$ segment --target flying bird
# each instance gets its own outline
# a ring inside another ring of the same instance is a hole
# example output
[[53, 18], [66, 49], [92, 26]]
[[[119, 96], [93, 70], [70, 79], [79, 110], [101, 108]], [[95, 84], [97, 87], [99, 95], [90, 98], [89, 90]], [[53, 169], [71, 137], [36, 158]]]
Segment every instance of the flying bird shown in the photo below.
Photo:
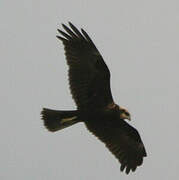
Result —
[[119, 161], [121, 164], [120, 170], [125, 171], [127, 175], [131, 171], [135, 171], [137, 167], [143, 163], [143, 158], [147, 156], [146, 151], [140, 136], [137, 130], [126, 122], [126, 120], [131, 120], [130, 113], [124, 108], [116, 104], [113, 99], [110, 86], [110, 72], [101, 55], [89, 35], [82, 28], [80, 32], [73, 24], [69, 22], [69, 26], [62, 24], [64, 31], [58, 29], [59, 35], [56, 37], [63, 43], [67, 62], [69, 69], [68, 74], [71, 93], [77, 107], [76, 110], [67, 111], [59, 110], [55, 110], [44, 108], [41, 113], [44, 124], [49, 131], [54, 132], [71, 126], [77, 123], [82, 122], [86, 125], [87, 129], [106, 145], [106, 146]]

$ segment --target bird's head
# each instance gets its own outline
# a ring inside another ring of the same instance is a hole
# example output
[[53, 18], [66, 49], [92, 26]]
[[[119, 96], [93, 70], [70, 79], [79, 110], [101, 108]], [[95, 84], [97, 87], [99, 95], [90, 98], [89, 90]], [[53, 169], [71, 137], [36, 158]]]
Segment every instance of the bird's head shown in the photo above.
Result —
[[123, 107], [119, 107], [120, 113], [120, 119], [128, 119], [130, 122], [131, 118], [130, 113], [124, 108]]

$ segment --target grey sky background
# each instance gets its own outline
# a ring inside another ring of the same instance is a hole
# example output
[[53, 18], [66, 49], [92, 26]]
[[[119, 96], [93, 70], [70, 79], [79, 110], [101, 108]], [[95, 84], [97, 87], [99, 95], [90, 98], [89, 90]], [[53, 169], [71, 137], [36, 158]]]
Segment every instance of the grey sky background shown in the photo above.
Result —
[[[97, 0], [78, 0], [74, 1], [62, 0], [45, 1], [41, 0], [22, 0], [10, 1], [0, 2], [0, 50], [0, 80], [1, 84], [0, 103], [1, 108], [0, 143], [1, 150], [0, 157], [0, 180], [7, 180], [50, 180], [89, 179], [98, 180], [121, 179], [125, 180], [178, 179], [179, 157], [178, 158], [179, 146], [178, 140], [179, 136], [178, 128], [179, 122], [178, 114], [179, 102], [179, 27], [179, 2], [175, 0], [134, 0], [111, 1]], [[72, 127], [56, 133], [47, 132], [40, 119], [40, 112], [43, 107], [58, 109], [76, 109], [70, 94], [67, 78], [67, 66], [65, 60], [63, 46], [55, 37], [57, 33], [56, 29], [61, 27], [60, 23], [67, 23], [69, 20], [78, 27], [82, 27], [89, 33], [105, 60], [110, 69], [112, 76], [111, 80], [112, 92], [116, 103], [128, 108], [132, 115], [132, 120], [131, 124], [139, 130], [149, 156], [144, 161], [143, 166], [139, 167], [136, 172], [128, 175], [120, 172], [120, 165], [111, 153], [105, 148], [103, 144], [87, 131], [83, 124], [78, 124]]]

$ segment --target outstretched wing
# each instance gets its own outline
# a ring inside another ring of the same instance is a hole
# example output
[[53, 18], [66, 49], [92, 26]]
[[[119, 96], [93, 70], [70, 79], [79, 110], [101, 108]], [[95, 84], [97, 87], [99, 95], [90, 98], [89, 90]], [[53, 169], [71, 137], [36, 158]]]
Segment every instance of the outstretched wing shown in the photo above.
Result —
[[80, 32], [73, 24], [69, 23], [70, 28], [63, 24], [62, 25], [66, 32], [64, 32], [58, 29], [58, 32], [63, 36], [56, 36], [63, 42], [64, 46], [67, 63], [69, 66], [69, 80], [71, 92], [74, 99], [77, 105], [78, 109], [93, 108], [99, 108], [104, 107], [113, 102], [110, 87], [110, 74], [109, 70], [102, 57], [89, 36], [82, 28]]
[[106, 146], [119, 161], [121, 164], [121, 171], [125, 170], [126, 174], [127, 174], [131, 171], [129, 170], [135, 171], [138, 165], [139, 166], [143, 163], [143, 159], [146, 155], [147, 156], [145, 148], [138, 132], [138, 131], [123, 120], [120, 120], [116, 123], [108, 121], [106, 124], [99, 123], [101, 124], [98, 126], [94, 123], [86, 124], [88, 129], [103, 142]]

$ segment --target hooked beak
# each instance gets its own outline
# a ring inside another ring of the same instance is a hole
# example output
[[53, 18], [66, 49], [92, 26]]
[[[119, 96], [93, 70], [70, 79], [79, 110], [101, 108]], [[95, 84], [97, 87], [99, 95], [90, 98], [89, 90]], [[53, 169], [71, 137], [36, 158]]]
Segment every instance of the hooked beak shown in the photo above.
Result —
[[126, 119], [130, 121], [131, 121], [131, 117], [126, 115], [127, 114], [122, 113], [120, 116], [121, 119]]

